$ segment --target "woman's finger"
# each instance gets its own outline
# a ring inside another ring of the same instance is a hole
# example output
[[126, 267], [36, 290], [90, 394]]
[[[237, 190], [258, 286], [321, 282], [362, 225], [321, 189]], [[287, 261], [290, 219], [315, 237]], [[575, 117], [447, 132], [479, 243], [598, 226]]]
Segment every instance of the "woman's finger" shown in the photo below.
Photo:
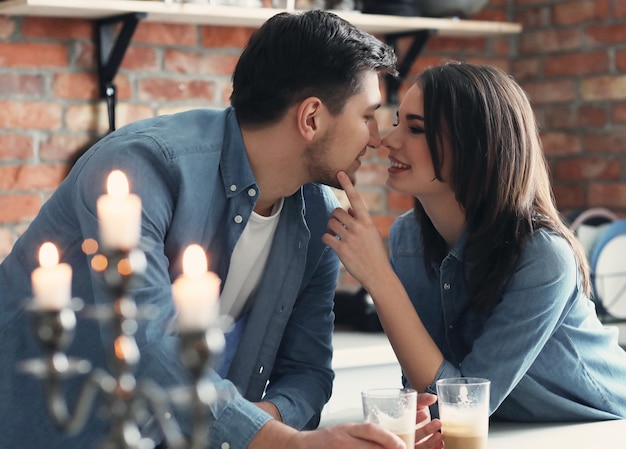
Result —
[[347, 197], [352, 207], [350, 213], [351, 216], [357, 217], [359, 213], [367, 210], [359, 194], [353, 185], [346, 173], [342, 171], [337, 173], [337, 178]]

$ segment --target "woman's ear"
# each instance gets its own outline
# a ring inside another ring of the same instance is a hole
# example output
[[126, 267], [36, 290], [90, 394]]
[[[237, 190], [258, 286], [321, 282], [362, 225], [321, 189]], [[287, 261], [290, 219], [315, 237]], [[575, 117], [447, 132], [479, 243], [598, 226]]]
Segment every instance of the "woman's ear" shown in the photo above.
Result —
[[315, 135], [319, 130], [322, 123], [322, 119], [325, 109], [323, 102], [318, 97], [308, 97], [300, 103], [300, 105], [297, 110], [297, 124], [298, 130], [304, 139], [308, 141], [312, 141]]

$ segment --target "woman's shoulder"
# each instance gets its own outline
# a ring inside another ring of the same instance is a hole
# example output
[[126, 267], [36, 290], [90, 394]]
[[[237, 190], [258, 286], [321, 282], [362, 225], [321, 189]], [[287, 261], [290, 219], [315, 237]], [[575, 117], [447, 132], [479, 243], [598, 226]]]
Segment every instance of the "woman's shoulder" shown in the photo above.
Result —
[[522, 248], [519, 261], [518, 266], [532, 266], [535, 272], [547, 274], [557, 272], [559, 273], [568, 272], [573, 274], [577, 272], [577, 263], [574, 251], [569, 241], [564, 237], [555, 231], [547, 228], [541, 228], [529, 235]]

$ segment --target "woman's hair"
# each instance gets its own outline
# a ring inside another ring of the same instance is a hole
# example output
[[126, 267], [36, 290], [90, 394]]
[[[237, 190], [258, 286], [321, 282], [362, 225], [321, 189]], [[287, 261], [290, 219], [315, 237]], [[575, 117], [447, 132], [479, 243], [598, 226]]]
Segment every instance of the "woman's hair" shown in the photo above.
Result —
[[[471, 276], [467, 276], [471, 308], [487, 313], [499, 302], [504, 286], [514, 271], [524, 243], [528, 236], [541, 227], [555, 232], [567, 240], [573, 249], [582, 277], [583, 289], [590, 294], [589, 268], [582, 248], [569, 228], [564, 224], [556, 207], [550, 183], [547, 164], [543, 152], [533, 110], [525, 92], [509, 75], [494, 67], [466, 63], [450, 62], [424, 71], [416, 80], [423, 93], [425, 134], [432, 158], [436, 178], [443, 181], [442, 170], [445, 157], [450, 157], [450, 179], [444, 179], [451, 184], [457, 200], [464, 209], [468, 232], [464, 259]], [[440, 263], [447, 252], [445, 243], [424, 211], [420, 203], [415, 200], [415, 215], [422, 225], [427, 268], [432, 269], [434, 263]], [[450, 152], [446, 153], [443, 146], [444, 141], [449, 142]]]
[[319, 10], [314, 10], [301, 13], [280, 13], [272, 17], [254, 33], [241, 55], [233, 74], [233, 91], [230, 99], [240, 123], [246, 125], [261, 125], [274, 122], [282, 117], [289, 107], [311, 96], [320, 98], [333, 115], [340, 113], [349, 98], [360, 91], [363, 74], [369, 71], [392, 74], [396, 74], [396, 56], [391, 48], [373, 36], [356, 28], [333, 13]]

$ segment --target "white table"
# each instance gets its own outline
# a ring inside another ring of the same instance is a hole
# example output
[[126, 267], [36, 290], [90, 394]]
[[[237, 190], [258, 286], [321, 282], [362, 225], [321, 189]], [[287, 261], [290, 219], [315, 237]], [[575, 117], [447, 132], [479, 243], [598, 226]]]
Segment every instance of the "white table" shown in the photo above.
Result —
[[[365, 388], [380, 386], [400, 386], [400, 368], [384, 334], [370, 334], [354, 332], [337, 332], [334, 337], [335, 355], [333, 366], [337, 375], [333, 395], [322, 414], [321, 428], [345, 422], [362, 422], [362, 412], [360, 400], [360, 391]], [[496, 422], [491, 424], [488, 449], [626, 449], [626, 420], [585, 423], [559, 423], [533, 424]], [[622, 324], [620, 328], [620, 343], [626, 346], [626, 325]]]
[[549, 423], [539, 424], [505, 423], [496, 422], [491, 424], [488, 442], [488, 449], [626, 449], [626, 420], [619, 421], [607, 421], [584, 423]]

